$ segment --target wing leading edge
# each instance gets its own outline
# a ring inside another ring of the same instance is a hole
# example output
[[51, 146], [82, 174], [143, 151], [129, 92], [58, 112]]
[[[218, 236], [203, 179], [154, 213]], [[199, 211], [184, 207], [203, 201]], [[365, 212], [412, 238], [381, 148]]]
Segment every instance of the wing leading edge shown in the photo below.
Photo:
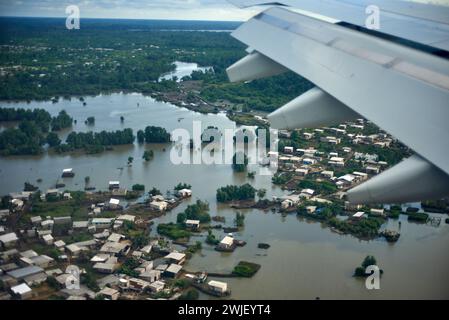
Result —
[[[347, 192], [349, 200], [356, 203], [384, 203], [417, 201], [441, 197], [449, 194], [449, 127], [447, 123], [449, 116], [449, 61], [442, 58], [344, 27], [315, 19], [281, 8], [270, 8], [242, 25], [232, 34], [235, 38], [251, 47], [252, 53], [228, 69], [231, 81], [246, 81], [280, 73], [288, 69], [297, 73], [315, 84], [315, 88], [295, 99], [268, 116], [274, 128], [300, 128], [321, 126], [352, 119], [360, 114], [384, 129], [414, 150], [417, 154], [371, 180]], [[412, 193], [409, 187], [411, 183], [416, 184]]]

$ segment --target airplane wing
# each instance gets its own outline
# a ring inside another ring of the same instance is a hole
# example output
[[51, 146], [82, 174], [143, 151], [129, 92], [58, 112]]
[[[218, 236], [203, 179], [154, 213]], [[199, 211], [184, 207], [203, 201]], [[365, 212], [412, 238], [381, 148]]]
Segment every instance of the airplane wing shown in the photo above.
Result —
[[[249, 46], [249, 55], [228, 68], [227, 72], [231, 81], [248, 81], [277, 74], [291, 70], [314, 83], [316, 87], [298, 97], [268, 116], [271, 126], [278, 129], [288, 129], [324, 126], [365, 117], [414, 150], [416, 154], [347, 193], [349, 200], [354, 203], [395, 203], [436, 199], [449, 195], [449, 54], [445, 50], [449, 42], [449, 30], [443, 21], [448, 8], [442, 9], [433, 15], [428, 11], [415, 12], [408, 7], [397, 6], [398, 1], [387, 1], [395, 4], [388, 7], [389, 19], [399, 24], [399, 18], [403, 17], [405, 25], [421, 21], [430, 28], [427, 32], [438, 35], [431, 44], [423, 33], [402, 39], [386, 37], [381, 34], [343, 23], [339, 20], [332, 22], [305, 15], [289, 9], [293, 1], [300, 9], [311, 0], [281, 1], [268, 4], [283, 4], [270, 8], [255, 16], [232, 33], [233, 37]], [[355, 6], [352, 1], [314, 1], [321, 4], [344, 3], [342, 11]], [[243, 5], [264, 3], [264, 1], [234, 1]], [[434, 31], [428, 26], [441, 26]], [[391, 23], [391, 30], [400, 30]], [[407, 36], [405, 30], [400, 36]]]

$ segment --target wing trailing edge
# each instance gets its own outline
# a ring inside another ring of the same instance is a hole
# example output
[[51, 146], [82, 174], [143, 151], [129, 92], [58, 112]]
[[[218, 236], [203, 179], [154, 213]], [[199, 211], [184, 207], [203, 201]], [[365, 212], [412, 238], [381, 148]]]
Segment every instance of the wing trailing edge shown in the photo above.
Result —
[[424, 199], [429, 200], [439, 199], [449, 195], [449, 177], [440, 170], [427, 161], [416, 155], [414, 155], [366, 182], [354, 188], [347, 192], [348, 199], [351, 203], [360, 204], [383, 203], [403, 203], [420, 201]]

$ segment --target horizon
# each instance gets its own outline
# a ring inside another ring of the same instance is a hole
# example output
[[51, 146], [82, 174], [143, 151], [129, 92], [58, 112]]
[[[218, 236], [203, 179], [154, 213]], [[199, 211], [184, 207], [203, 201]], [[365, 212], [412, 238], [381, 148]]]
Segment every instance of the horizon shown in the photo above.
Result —
[[[147, 21], [183, 21], [190, 22], [188, 21], [195, 22], [221, 22], [238, 23], [242, 23], [246, 21], [240, 20], [218, 20], [196, 19], [184, 19], [180, 18], [176, 19], [166, 18], [120, 18], [114, 17], [110, 18], [104, 17], [88, 17], [82, 18], [81, 16], [80, 20], [124, 20]], [[0, 15], [0, 18], [19, 18], [40, 19], [67, 19], [67, 16], [18, 16]]]
[[135, 0], [131, 1], [121, 0], [117, 0], [113, 2], [102, 0], [73, 2], [65, 0], [60, 1], [48, 0], [23, 0], [19, 1], [11, 0], [0, 0], [0, 16], [5, 17], [29, 17], [58, 18], [67, 17], [66, 8], [71, 5], [75, 5], [79, 7], [81, 18], [100, 19], [166, 20], [209, 21], [245, 21], [258, 13], [262, 9], [252, 8], [243, 10], [236, 7], [224, 0]]

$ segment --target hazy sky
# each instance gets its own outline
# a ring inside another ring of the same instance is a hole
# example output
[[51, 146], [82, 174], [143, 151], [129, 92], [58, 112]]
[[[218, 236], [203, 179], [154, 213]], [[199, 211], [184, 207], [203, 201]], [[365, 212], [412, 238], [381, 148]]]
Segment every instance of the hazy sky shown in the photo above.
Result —
[[[181, 19], [204, 20], [232, 20], [245, 21], [255, 14], [260, 10], [255, 8], [242, 10], [238, 9], [226, 2], [226, 0], [67, 0], [0, 0], [0, 16], [37, 16], [60, 17], [66, 16], [65, 9], [68, 5], [78, 5], [81, 13], [81, 18], [125, 18], [148, 19]], [[413, 1], [448, 4], [449, 0], [411, 0]]]
[[219, 20], [232, 20], [243, 21], [248, 19], [259, 11], [252, 9], [241, 10], [235, 7], [224, 0], [68, 0], [0, 0], [0, 16], [38, 16], [61, 17], [66, 16], [65, 9], [68, 5], [76, 5], [80, 8], [81, 18], [124, 18], [147, 19], [166, 19]]

